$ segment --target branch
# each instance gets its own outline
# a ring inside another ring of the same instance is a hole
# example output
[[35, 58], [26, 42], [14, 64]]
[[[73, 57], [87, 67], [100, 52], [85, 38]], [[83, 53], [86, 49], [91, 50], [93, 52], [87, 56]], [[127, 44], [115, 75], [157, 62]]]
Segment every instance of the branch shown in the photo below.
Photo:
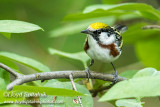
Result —
[[150, 29], [160, 29], [160, 25], [149, 25], [142, 27], [143, 30]]
[[16, 78], [21, 76], [22, 75], [18, 73], [9, 67], [5, 65], [2, 63], [0, 63], [0, 67], [2, 68], [11, 74], [16, 77]]
[[[64, 78], [69, 79], [69, 75], [72, 74], [73, 76], [73, 78], [87, 78], [86, 73], [85, 71], [55, 71], [53, 72], [48, 72], [38, 73], [26, 75], [22, 75], [16, 79], [7, 86], [7, 90], [12, 90], [12, 88], [16, 85], [21, 85], [21, 84], [37, 80], [44, 80], [55, 79]], [[114, 77], [112, 74], [107, 74], [99, 73], [91, 72], [91, 79], [98, 79], [106, 81], [113, 81]], [[125, 78], [119, 76], [118, 78], [118, 82], [119, 81], [125, 80]]]
[[[29, 82], [38, 80], [42, 80], [57, 79], [63, 78], [70, 79], [69, 76], [71, 73], [74, 79], [77, 78], [87, 78], [86, 72], [84, 71], [61, 71], [47, 72], [39, 73], [24, 75], [22, 75], [16, 72], [10, 68], [5, 65], [0, 63], [0, 67], [1, 67], [6, 70], [10, 73], [17, 77], [16, 79], [9, 84], [8, 83], [7, 90], [12, 90], [15, 85], [21, 85], [21, 84]], [[91, 72], [91, 77], [89, 78], [94, 79], [98, 79], [106, 81], [110, 81], [112, 82], [114, 78], [115, 77], [111, 74], [106, 74], [95, 72]], [[121, 81], [126, 79], [126, 78], [118, 76], [118, 78], [117, 82]]]

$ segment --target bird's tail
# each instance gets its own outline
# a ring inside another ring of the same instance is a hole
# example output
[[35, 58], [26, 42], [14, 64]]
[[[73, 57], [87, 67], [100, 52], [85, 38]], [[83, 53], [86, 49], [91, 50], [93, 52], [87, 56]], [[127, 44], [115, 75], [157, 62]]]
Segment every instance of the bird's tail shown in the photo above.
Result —
[[124, 31], [128, 30], [128, 27], [124, 25], [119, 25], [119, 24], [115, 26], [114, 25], [114, 29], [120, 33], [120, 34], [126, 32]]

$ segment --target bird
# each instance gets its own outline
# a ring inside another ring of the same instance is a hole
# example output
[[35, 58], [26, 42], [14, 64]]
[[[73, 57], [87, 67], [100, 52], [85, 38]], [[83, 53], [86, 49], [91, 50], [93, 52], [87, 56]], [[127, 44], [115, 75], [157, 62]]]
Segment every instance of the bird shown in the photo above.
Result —
[[115, 72], [114, 71], [113, 77], [114, 75], [113, 83], [116, 83], [118, 79], [118, 74], [116, 69], [113, 63], [116, 59], [118, 59], [122, 52], [122, 48], [123, 42], [121, 34], [125, 32], [128, 28], [127, 26], [118, 24], [119, 25], [113, 26], [115, 27], [110, 27], [110, 26], [104, 23], [100, 22], [96, 22], [91, 24], [90, 24], [88, 28], [86, 30], [82, 30], [81, 33], [87, 34], [86, 41], [85, 40], [84, 50], [91, 59], [90, 64], [86, 69], [85, 71], [86, 71], [88, 79], [88, 81], [91, 76], [90, 71], [90, 67], [93, 65], [95, 60], [99, 60], [99, 61], [107, 63], [111, 63], [112, 66]]

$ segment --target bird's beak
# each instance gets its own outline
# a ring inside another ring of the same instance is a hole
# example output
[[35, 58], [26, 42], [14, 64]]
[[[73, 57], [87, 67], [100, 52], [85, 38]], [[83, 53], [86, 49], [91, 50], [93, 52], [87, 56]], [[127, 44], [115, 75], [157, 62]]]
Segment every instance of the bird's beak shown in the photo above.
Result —
[[82, 33], [89, 34], [93, 33], [87, 29], [82, 31], [80, 32]]

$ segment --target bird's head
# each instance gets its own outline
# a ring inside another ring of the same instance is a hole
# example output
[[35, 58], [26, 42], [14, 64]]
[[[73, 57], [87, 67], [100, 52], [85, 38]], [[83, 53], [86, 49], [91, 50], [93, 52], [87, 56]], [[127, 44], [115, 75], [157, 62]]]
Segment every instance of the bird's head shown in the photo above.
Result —
[[81, 31], [81, 33], [89, 34], [93, 35], [91, 34], [99, 34], [104, 30], [110, 28], [108, 25], [100, 22], [95, 22], [97, 23], [94, 23], [90, 25], [89, 26], [86, 30]]
[[107, 44], [108, 44], [115, 41], [117, 35], [119, 35], [128, 29], [127, 28], [127, 27], [122, 25], [118, 25], [114, 27], [110, 27], [109, 25], [99, 22], [95, 22], [97, 23], [94, 23], [90, 25], [89, 26], [86, 30], [81, 31], [81, 33], [83, 33], [88, 34], [88, 35], [93, 37], [96, 41], [101, 42]]
[[111, 32], [113, 32], [113, 29], [109, 26], [106, 24], [99, 22], [95, 22], [97, 23], [94, 23], [90, 25], [89, 26], [86, 30], [81, 31], [81, 33], [83, 33], [87, 34], [91, 36], [98, 41], [99, 41], [99, 39], [103, 36], [105, 36], [106, 39], [109, 38], [110, 35], [108, 34]]

